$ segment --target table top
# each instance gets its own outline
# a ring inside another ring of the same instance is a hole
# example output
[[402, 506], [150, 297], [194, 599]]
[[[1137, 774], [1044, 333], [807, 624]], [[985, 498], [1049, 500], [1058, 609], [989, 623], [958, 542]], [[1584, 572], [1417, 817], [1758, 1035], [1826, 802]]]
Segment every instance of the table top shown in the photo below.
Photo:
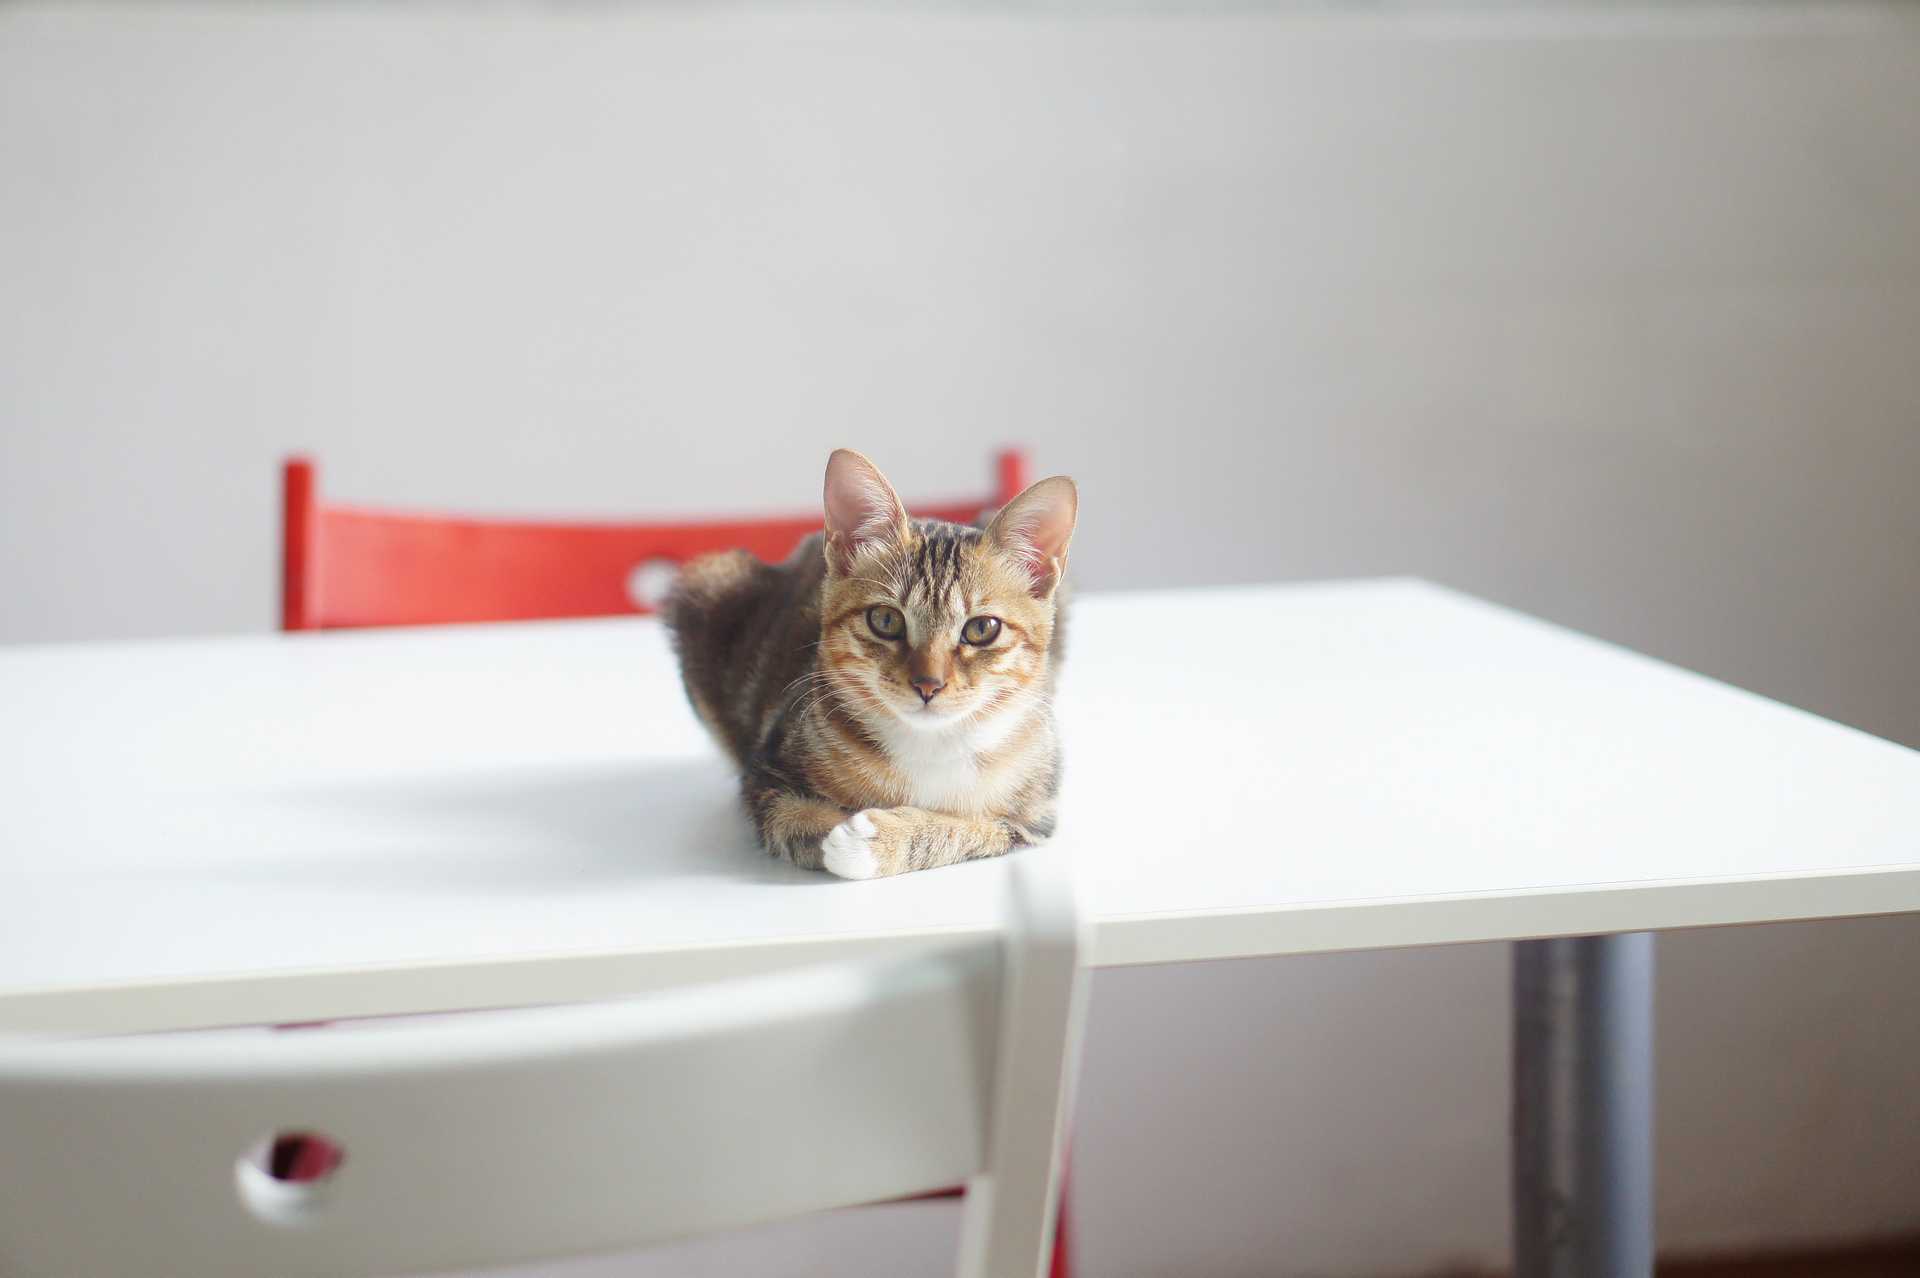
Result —
[[[639, 619], [0, 648], [0, 1031], [106, 1032], [591, 998], [844, 953], [919, 945], [995, 926], [1006, 866], [988, 862], [870, 882], [846, 882], [774, 862], [756, 848], [726, 764], [688, 711], [660, 625]], [[1920, 754], [1421, 581], [1368, 582], [1082, 596], [1058, 700], [1066, 755], [1061, 834], [1037, 855], [1071, 855], [1092, 926], [1095, 963], [1124, 964], [1920, 910]]]

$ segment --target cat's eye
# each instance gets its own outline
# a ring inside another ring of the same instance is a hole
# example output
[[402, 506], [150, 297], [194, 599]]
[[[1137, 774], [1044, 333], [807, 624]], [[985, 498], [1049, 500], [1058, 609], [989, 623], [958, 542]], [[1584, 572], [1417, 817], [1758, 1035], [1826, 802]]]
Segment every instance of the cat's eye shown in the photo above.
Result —
[[897, 609], [883, 605], [876, 605], [869, 608], [866, 613], [866, 619], [869, 627], [876, 636], [889, 640], [901, 638], [905, 629], [903, 616]]
[[999, 618], [988, 616], [978, 616], [968, 620], [963, 628], [961, 637], [964, 643], [976, 646], [984, 646], [992, 643], [1000, 633], [1003, 625]]

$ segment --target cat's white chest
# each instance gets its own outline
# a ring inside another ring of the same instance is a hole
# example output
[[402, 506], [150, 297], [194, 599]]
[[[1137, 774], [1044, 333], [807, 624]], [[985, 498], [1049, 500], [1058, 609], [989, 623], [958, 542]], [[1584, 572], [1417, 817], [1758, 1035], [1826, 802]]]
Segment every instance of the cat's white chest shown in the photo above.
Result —
[[905, 786], [909, 805], [957, 813], [975, 813], [983, 808], [982, 778], [973, 744], [961, 734], [915, 732], [910, 730], [891, 734], [885, 746], [889, 759]]

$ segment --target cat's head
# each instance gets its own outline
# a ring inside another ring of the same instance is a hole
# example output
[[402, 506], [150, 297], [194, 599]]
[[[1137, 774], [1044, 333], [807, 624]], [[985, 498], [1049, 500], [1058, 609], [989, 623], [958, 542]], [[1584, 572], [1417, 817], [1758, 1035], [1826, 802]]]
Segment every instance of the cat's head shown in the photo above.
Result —
[[840, 449], [829, 459], [825, 484], [827, 578], [823, 592], [819, 668], [844, 704], [859, 717], [935, 731], [979, 722], [1003, 709], [1037, 701], [1044, 694], [1057, 602], [1077, 510], [1076, 486], [1063, 475], [1040, 480], [1006, 505], [984, 530], [932, 520], [911, 521], [891, 486], [868, 458]]

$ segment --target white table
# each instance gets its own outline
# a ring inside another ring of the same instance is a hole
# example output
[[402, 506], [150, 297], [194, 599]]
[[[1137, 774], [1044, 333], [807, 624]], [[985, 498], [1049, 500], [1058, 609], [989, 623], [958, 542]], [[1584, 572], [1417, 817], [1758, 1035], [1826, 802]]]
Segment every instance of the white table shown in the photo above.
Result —
[[[1005, 866], [994, 862], [854, 884], [776, 864], [755, 849], [725, 765], [687, 711], [661, 629], [637, 619], [354, 633], [0, 648], [0, 1031], [116, 1032], [586, 999], [872, 948], [905, 948], [995, 924]], [[1390, 581], [1082, 597], [1059, 701], [1068, 754], [1059, 846], [1076, 857], [1101, 965], [1506, 939], [1599, 936], [1667, 928], [1920, 910], [1920, 754], [1428, 584]], [[1518, 947], [1522, 1062], [1547, 1060], [1583, 1033], [1618, 1034], [1645, 1005], [1646, 965], [1621, 941]], [[1605, 1075], [1585, 1089], [1631, 1127], [1634, 1079]], [[1637, 1191], [1615, 1140], [1590, 1175]], [[1523, 1162], [1569, 1132], [1565, 1113], [1520, 1152]]]

